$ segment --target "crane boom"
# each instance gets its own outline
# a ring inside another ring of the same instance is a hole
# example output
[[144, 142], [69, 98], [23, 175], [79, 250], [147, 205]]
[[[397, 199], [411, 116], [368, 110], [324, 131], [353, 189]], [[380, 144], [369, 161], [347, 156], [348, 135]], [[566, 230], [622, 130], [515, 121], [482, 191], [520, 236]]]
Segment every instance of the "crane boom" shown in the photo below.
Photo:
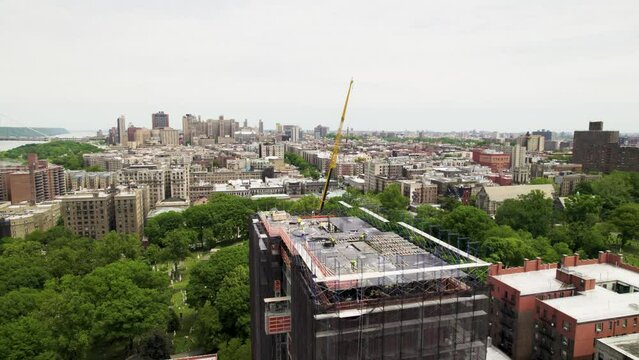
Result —
[[339, 126], [336, 134], [332, 152], [326, 175], [326, 180], [323, 191], [320, 203], [319, 211], [322, 212], [323, 210], [333, 170], [335, 168], [339, 151], [342, 130], [345, 119], [346, 112], [353, 83], [353, 81], [351, 78], [348, 89]]

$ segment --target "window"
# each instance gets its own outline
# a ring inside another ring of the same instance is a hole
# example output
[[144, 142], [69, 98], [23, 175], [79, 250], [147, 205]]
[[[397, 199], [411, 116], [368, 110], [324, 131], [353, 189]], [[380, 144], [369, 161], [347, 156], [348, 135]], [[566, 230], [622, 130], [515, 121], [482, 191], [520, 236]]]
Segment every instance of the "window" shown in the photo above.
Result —
[[602, 331], [603, 325], [603, 323], [599, 322], [601, 323], [596, 323], [595, 326], [595, 330], [597, 333]]
[[609, 321], [609, 330], [612, 330], [613, 328], [613, 321]]
[[567, 337], [566, 337], [562, 335], [561, 340], [563, 346], [567, 346], [568, 345], [568, 341]]
[[625, 328], [627, 327], [627, 324], [628, 320], [627, 319], [623, 319], [622, 323], [622, 327]]
[[633, 326], [636, 327], [637, 325], [637, 318], [635, 317], [633, 321]]
[[570, 329], [570, 324], [567, 320], [563, 320], [563, 329], [567, 331], [571, 330]]

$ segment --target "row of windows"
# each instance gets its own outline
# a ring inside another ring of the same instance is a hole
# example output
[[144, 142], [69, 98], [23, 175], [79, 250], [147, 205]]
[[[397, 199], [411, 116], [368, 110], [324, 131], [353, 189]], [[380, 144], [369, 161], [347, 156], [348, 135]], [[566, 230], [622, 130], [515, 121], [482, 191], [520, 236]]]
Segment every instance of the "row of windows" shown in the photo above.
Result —
[[[616, 320], [616, 325], [621, 325], [623, 329], [628, 327], [628, 319], [623, 319], [621, 320]], [[595, 324], [595, 332], [598, 333], [602, 331], [604, 327], [604, 322], [600, 322]], [[614, 325], [615, 321], [609, 321], [608, 324], [608, 330], [612, 330]], [[633, 320], [633, 327], [637, 327], [638, 323], [638, 319], [636, 316]]]

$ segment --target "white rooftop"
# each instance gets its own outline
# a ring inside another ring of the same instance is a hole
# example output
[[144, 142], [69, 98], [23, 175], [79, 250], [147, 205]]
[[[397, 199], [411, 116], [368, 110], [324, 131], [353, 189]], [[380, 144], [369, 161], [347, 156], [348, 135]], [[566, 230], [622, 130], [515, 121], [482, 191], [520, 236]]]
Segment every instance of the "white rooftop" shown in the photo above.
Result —
[[575, 286], [565, 284], [562, 282], [556, 279], [556, 268], [543, 270], [524, 272], [520, 273], [500, 275], [493, 276], [494, 278], [511, 287], [519, 291], [521, 296], [557, 291], [563, 289], [571, 289]]
[[574, 319], [579, 323], [584, 323], [623, 317], [639, 316], [639, 292], [633, 293], [619, 294], [611, 290], [605, 289], [600, 286], [596, 286], [593, 290], [582, 292], [577, 295], [571, 297], [557, 298], [543, 301], [547, 304]]
[[554, 188], [552, 184], [542, 184], [540, 185], [518, 185], [508, 186], [488, 187], [484, 187], [485, 190], [491, 201], [502, 202], [508, 199], [514, 199], [521, 195], [525, 195], [535, 190], [542, 191], [547, 198], [552, 198], [554, 192]]
[[639, 334], [635, 333], [621, 336], [598, 339], [597, 338], [597, 342], [600, 342], [612, 348], [631, 359], [639, 359]]
[[628, 270], [606, 263], [607, 264], [602, 264], [582, 265], [575, 267], [567, 267], [563, 269], [572, 273], [580, 275], [580, 277], [593, 278], [597, 283], [613, 281], [619, 281], [639, 288], [639, 273]]

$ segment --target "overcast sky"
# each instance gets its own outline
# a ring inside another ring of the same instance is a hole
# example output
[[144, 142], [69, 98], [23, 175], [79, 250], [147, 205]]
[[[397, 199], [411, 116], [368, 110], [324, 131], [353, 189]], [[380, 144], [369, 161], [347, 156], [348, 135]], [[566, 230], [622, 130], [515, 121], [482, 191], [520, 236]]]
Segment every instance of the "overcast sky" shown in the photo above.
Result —
[[182, 1], [132, 0], [78, 1], [0, 0], [0, 126], [58, 126], [79, 130], [112, 127], [121, 113], [137, 126], [150, 126], [151, 112], [168, 111], [172, 127], [181, 128], [181, 115], [192, 112], [206, 118], [222, 115], [255, 124], [260, 117], [270, 129], [277, 122], [311, 127], [320, 123], [336, 129], [349, 78], [356, 80], [346, 123], [356, 129], [492, 130], [515, 131], [548, 128], [555, 130], [586, 129], [588, 121], [603, 120], [606, 128], [639, 133], [639, 0], [618, 1], [486, 1], [272, 1]]

